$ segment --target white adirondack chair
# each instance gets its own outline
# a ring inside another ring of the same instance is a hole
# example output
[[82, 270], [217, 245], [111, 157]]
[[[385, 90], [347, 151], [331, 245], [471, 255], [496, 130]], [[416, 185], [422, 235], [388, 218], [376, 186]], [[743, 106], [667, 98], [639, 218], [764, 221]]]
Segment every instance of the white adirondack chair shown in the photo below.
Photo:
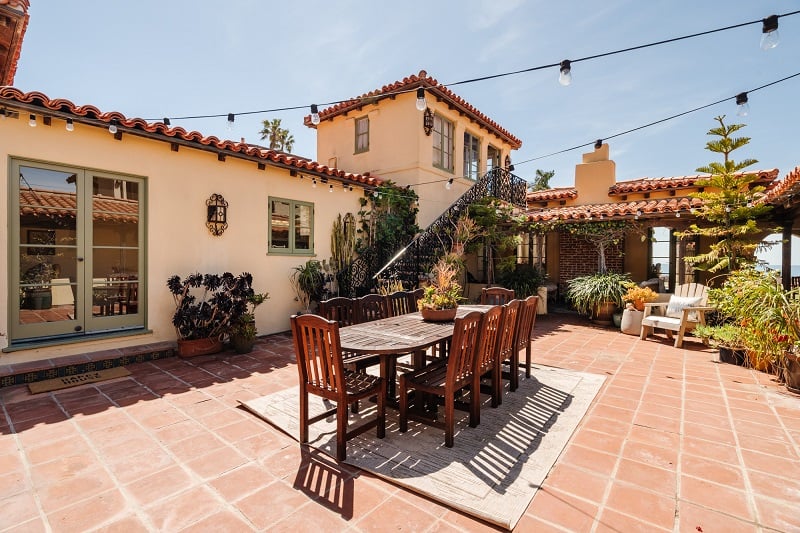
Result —
[[641, 340], [646, 340], [649, 335], [653, 334], [655, 328], [664, 329], [668, 339], [672, 340], [675, 331], [674, 347], [681, 348], [686, 333], [692, 331], [699, 324], [705, 324], [705, 313], [714, 309], [707, 306], [708, 290], [705, 285], [694, 283], [676, 285], [674, 292], [666, 302], [660, 302], [646, 303], [643, 316], [640, 336]]

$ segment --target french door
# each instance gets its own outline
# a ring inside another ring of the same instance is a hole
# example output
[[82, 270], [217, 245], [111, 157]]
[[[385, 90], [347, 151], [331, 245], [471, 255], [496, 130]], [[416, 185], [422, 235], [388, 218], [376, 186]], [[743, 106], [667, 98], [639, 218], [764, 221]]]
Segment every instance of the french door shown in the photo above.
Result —
[[16, 185], [10, 197], [10, 213], [17, 214], [11, 219], [10, 254], [11, 342], [84, 335], [144, 326], [143, 243], [144, 230], [142, 220], [145, 182], [142, 178], [58, 165], [12, 160], [10, 181]]

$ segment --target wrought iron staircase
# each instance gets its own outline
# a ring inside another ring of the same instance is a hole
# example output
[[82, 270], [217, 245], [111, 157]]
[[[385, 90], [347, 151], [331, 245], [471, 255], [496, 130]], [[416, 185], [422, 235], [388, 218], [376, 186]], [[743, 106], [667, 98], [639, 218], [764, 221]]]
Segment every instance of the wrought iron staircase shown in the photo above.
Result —
[[419, 275], [440, 256], [445, 249], [449, 249], [451, 242], [450, 234], [460, 216], [466, 212], [470, 205], [486, 197], [493, 197], [521, 208], [526, 206], [527, 181], [502, 168], [496, 168], [488, 172], [483, 176], [423, 231], [416, 236], [411, 242], [388, 263], [372, 275], [373, 280], [379, 276], [384, 279], [398, 279], [412, 287], [417, 283]]

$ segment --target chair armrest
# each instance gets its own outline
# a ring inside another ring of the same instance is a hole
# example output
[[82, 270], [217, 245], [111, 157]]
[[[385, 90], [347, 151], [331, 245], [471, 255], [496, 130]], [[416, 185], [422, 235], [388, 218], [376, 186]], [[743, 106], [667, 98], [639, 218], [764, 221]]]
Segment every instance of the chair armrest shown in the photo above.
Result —
[[[714, 307], [708, 306], [689, 306], [682, 309], [682, 322], [697, 322], [703, 324], [705, 323], [705, 314], [706, 312], [714, 310]], [[697, 320], [690, 320], [689, 315], [691, 313], [696, 313]]]
[[[644, 304], [644, 313], [643, 317], [646, 317], [652, 314], [653, 310], [658, 309], [666, 309], [668, 305], [668, 302], [648, 302]], [[663, 314], [663, 310], [662, 312], [658, 314]]]

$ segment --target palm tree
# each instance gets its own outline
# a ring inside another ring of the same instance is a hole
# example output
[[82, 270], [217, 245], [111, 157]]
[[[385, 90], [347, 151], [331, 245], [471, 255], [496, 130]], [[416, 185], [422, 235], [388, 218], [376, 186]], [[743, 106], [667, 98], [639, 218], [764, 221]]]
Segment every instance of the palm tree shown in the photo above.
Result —
[[270, 120], [266, 118], [263, 122], [263, 129], [259, 131], [261, 140], [269, 140], [269, 149], [291, 152], [294, 144], [294, 138], [288, 130], [281, 127], [281, 119], [275, 119]]

